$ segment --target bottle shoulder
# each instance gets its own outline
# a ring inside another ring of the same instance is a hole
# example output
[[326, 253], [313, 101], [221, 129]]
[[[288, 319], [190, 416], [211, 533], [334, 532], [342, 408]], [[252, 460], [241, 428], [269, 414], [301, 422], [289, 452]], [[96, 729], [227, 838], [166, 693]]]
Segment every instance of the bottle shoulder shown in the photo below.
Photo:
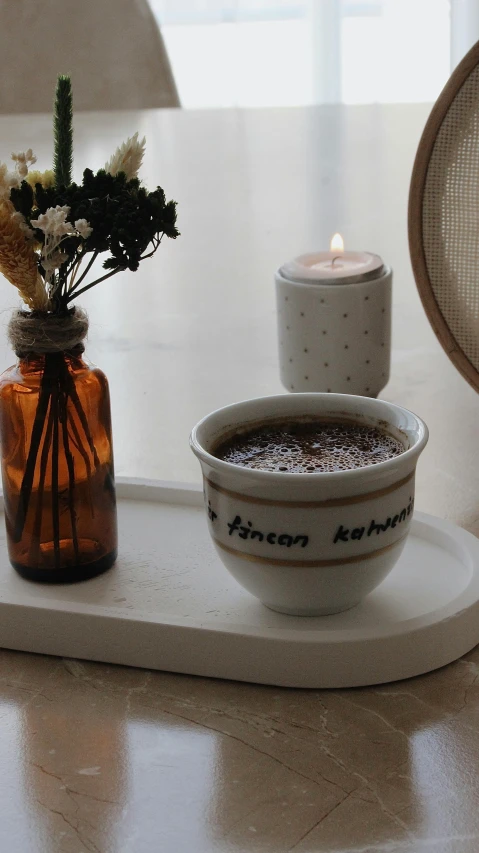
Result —
[[[21, 359], [15, 364], [6, 369], [0, 376], [0, 396], [4, 397], [12, 393], [39, 392], [47, 364], [43, 355], [42, 357]], [[108, 383], [105, 375], [102, 370], [85, 359], [77, 356], [73, 357], [67, 356], [63, 359], [69, 375], [78, 391], [83, 386], [92, 390], [96, 386], [100, 391], [108, 387]], [[59, 367], [50, 361], [50, 369], [54, 372]]]

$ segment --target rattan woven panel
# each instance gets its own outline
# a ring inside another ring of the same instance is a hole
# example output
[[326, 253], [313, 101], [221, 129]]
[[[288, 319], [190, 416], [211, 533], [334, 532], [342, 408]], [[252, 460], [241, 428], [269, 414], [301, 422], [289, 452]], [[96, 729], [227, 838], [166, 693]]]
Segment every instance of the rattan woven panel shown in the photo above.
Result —
[[479, 370], [479, 67], [476, 67], [455, 97], [439, 130], [430, 160], [424, 188], [423, 207], [423, 229], [424, 251], [430, 281], [438, 305], [456, 341], [472, 364]]

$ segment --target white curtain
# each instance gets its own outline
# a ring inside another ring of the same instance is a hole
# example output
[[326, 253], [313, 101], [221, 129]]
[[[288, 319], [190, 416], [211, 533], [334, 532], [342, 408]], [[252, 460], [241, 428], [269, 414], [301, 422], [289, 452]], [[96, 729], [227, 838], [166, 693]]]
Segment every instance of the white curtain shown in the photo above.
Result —
[[451, 69], [452, 71], [475, 42], [479, 40], [479, 0], [450, 0], [451, 4]]

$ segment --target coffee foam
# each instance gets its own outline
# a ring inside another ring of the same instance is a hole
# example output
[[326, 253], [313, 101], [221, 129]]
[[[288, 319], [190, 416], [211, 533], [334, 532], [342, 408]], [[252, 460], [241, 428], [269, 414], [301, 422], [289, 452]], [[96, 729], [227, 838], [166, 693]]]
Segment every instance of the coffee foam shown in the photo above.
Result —
[[332, 472], [360, 468], [381, 462], [399, 455], [406, 449], [401, 442], [377, 428], [342, 422], [325, 422], [317, 421], [307, 423], [291, 422], [261, 427], [246, 433], [232, 437], [218, 446], [214, 455], [223, 460], [247, 468], [276, 472], [299, 473]]

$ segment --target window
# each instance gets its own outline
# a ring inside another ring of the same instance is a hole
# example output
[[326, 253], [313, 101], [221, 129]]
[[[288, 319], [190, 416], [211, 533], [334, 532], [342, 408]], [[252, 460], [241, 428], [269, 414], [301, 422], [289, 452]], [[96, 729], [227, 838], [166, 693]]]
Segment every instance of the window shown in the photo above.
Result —
[[180, 0], [149, 0], [161, 26], [183, 106], [189, 108], [279, 106], [334, 102], [355, 103], [434, 101], [450, 74], [450, 0]]

